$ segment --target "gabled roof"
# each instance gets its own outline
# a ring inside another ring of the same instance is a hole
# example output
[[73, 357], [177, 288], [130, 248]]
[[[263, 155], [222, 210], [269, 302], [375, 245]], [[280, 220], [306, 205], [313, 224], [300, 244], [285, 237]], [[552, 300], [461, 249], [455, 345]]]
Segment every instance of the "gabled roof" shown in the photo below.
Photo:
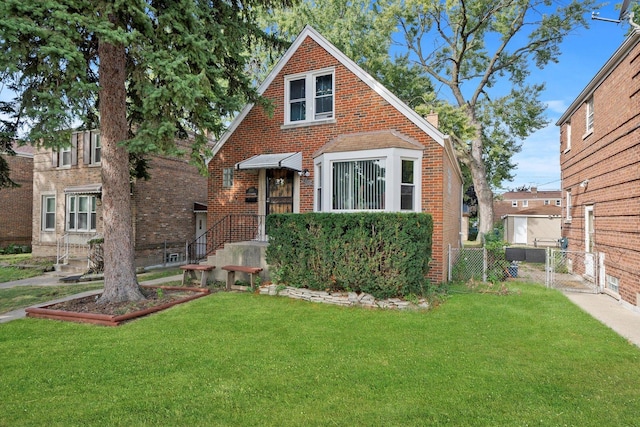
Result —
[[[315, 41], [331, 55], [390, 104], [439, 144], [444, 147], [444, 141], [449, 137], [442, 133], [434, 126], [408, 106], [349, 58], [308, 24], [298, 36], [258, 89], [258, 93], [262, 95], [274, 80], [305, 40], [308, 37]], [[227, 131], [214, 146], [213, 151], [214, 156], [220, 149], [250, 111], [254, 104], [247, 104], [231, 123]]]
[[561, 126], [569, 119], [582, 104], [592, 96], [595, 91], [617, 67], [624, 59], [627, 55], [640, 41], [640, 28], [634, 28], [631, 33], [592, 79], [586, 87], [582, 91], [556, 123], [556, 126]]

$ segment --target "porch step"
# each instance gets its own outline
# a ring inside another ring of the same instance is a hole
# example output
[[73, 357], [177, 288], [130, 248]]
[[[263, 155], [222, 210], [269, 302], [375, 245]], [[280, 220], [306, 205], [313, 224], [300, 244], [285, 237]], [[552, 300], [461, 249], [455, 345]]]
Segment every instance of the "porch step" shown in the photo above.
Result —
[[88, 263], [87, 258], [73, 258], [68, 260], [67, 264], [57, 264], [54, 266], [56, 271], [67, 273], [78, 273], [82, 274], [87, 272], [88, 269], [87, 264]]

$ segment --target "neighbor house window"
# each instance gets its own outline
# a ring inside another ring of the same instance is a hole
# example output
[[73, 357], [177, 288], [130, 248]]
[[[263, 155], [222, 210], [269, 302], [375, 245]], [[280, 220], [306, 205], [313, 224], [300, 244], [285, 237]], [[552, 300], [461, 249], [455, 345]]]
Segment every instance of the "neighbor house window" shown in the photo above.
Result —
[[330, 119], [334, 117], [334, 70], [324, 70], [321, 71], [287, 77], [285, 80], [285, 103], [286, 107], [285, 118], [285, 124], [290, 124], [304, 122], [310, 122], [319, 120]]
[[522, 203], [522, 207], [528, 207], [528, 200], [523, 200]]
[[67, 231], [87, 232], [96, 230], [96, 196], [90, 195], [74, 195], [76, 194], [67, 196]]
[[66, 147], [61, 149], [60, 154], [60, 166], [70, 166], [71, 164], [71, 147]]
[[518, 205], [517, 201], [512, 201], [512, 207], [517, 207]]
[[586, 103], [586, 132], [589, 133], [593, 132], [594, 124], [594, 104], [593, 97], [591, 97]]
[[383, 210], [385, 206], [385, 162], [381, 159], [373, 160], [347, 161], [333, 163], [333, 210]]
[[92, 164], [101, 164], [101, 147], [100, 134], [96, 132], [91, 132], [90, 137], [91, 137], [90, 148], [91, 157], [90, 162]]
[[555, 204], [557, 206], [561, 206], [561, 201], [560, 199], [556, 199]]
[[414, 160], [402, 160], [401, 171], [401, 197], [400, 206], [401, 210], [414, 210], [414, 194], [415, 190], [414, 179]]
[[55, 229], [56, 200], [55, 196], [51, 195], [45, 195], [42, 199], [42, 230], [47, 231], [54, 231]]
[[233, 173], [234, 169], [232, 168], [223, 168], [223, 182], [222, 184], [224, 188], [231, 188], [233, 185]]
[[571, 198], [571, 193], [570, 191], [566, 191], [566, 217], [565, 217], [568, 221], [572, 219], [571, 214], [572, 205], [570, 204], [572, 203]]
[[550, 201], [548, 200], [544, 200], [544, 204], [545, 206], [550, 204]]

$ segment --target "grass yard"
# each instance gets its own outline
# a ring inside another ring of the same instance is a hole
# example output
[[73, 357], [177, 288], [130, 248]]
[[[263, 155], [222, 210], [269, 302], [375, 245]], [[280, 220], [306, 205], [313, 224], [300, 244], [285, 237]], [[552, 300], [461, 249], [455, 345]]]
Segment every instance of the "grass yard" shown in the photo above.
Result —
[[640, 350], [574, 306], [561, 293], [535, 285], [516, 283], [521, 292], [503, 296], [474, 293], [456, 293], [431, 312], [403, 312], [344, 308], [245, 293], [218, 293], [115, 328], [26, 319], [0, 325], [0, 353], [3, 359], [0, 374], [0, 426], [46, 425], [51, 426], [187, 426], [423, 426], [428, 425], [477, 426], [531, 426], [637, 426], [639, 410]]

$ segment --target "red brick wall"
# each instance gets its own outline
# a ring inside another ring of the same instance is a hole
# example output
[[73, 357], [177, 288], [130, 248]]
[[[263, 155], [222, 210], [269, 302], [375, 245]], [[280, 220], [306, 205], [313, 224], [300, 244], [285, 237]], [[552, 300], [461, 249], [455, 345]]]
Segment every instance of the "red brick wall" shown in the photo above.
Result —
[[0, 189], [0, 249], [12, 244], [23, 245], [31, 245], [32, 204], [33, 184], [33, 157], [20, 155], [13, 156], [3, 155], [9, 166], [10, 170], [10, 178], [21, 187], [14, 188], [6, 188]]
[[[424, 144], [422, 184], [423, 193], [422, 204], [423, 211], [432, 213], [434, 221], [434, 259], [431, 272], [431, 280], [438, 283], [444, 279], [443, 230], [444, 209], [442, 199], [444, 189], [443, 178], [444, 149], [398, 111], [310, 38], [307, 38], [263, 94], [273, 102], [273, 113], [271, 117], [260, 107], [253, 108], [209, 164], [208, 204], [210, 224], [213, 218], [234, 213], [258, 213], [258, 205], [245, 203], [244, 196], [246, 189], [251, 186], [258, 187], [258, 176], [255, 172], [235, 171], [233, 189], [222, 189], [222, 169], [232, 167], [238, 162], [257, 154], [293, 152], [303, 152], [303, 167], [310, 171], [309, 179], [313, 181], [313, 153], [338, 135], [361, 132], [394, 129]], [[284, 122], [284, 78], [288, 75], [321, 69], [335, 66], [335, 123], [285, 128], [280, 128]], [[313, 185], [300, 185], [300, 212], [313, 212]], [[456, 218], [460, 216], [459, 209]]]
[[[569, 250], [585, 250], [584, 216], [586, 206], [593, 206], [595, 230], [594, 250], [605, 254], [605, 264], [606, 274], [619, 278], [620, 295], [625, 302], [639, 306], [638, 295], [640, 288], [640, 127], [640, 49], [639, 43], [631, 51], [594, 92], [594, 133], [585, 134], [586, 104], [582, 105], [571, 117], [571, 149], [567, 150], [567, 124], [561, 126], [561, 165], [563, 180], [563, 190], [571, 192], [571, 221], [566, 221], [566, 200], [563, 200], [563, 236], [569, 237]], [[585, 186], [579, 185], [586, 179], [589, 183]]]

